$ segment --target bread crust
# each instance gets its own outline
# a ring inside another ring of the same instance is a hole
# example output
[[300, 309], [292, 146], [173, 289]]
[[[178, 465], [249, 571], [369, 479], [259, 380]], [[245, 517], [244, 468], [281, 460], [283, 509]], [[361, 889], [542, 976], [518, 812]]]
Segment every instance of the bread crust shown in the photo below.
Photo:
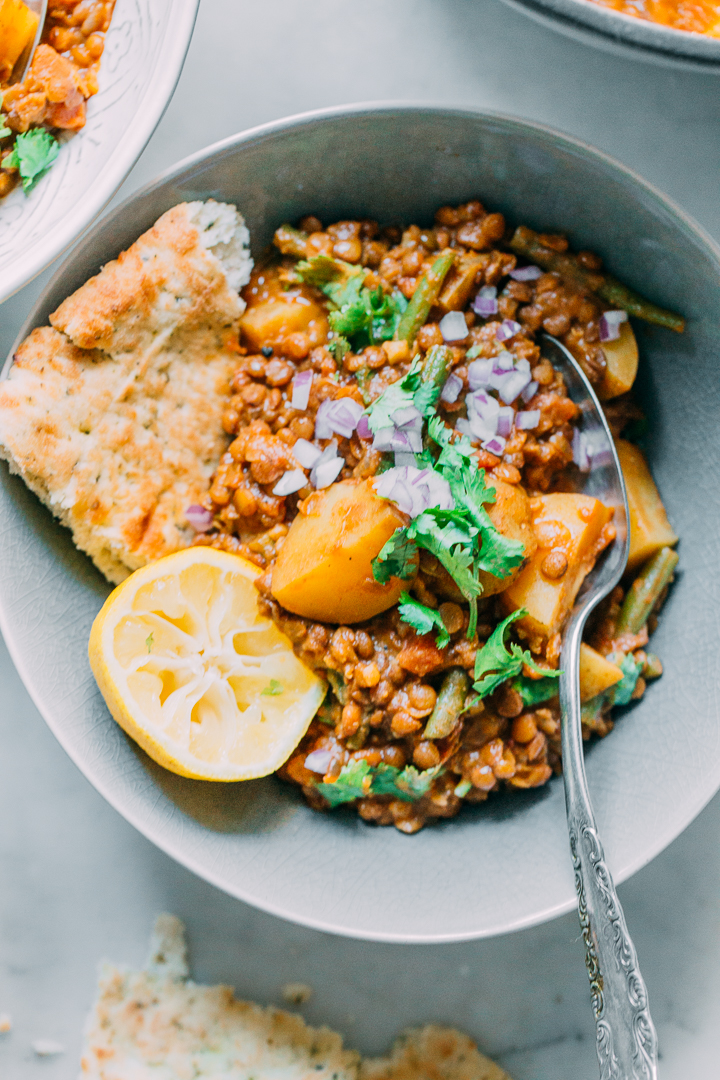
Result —
[[228, 441], [221, 421], [237, 356], [232, 350], [245, 302], [228, 285], [221, 261], [203, 245], [199, 229], [191, 222], [187, 204], [180, 204], [163, 215], [135, 244], [69, 297], [50, 317], [51, 326], [34, 330], [18, 349], [7, 380], [0, 384], [0, 453], [53, 513], [72, 530], [75, 544], [88, 554], [109, 580], [117, 584], [133, 570], [189, 544], [195, 534], [185, 518], [185, 509], [203, 497]]

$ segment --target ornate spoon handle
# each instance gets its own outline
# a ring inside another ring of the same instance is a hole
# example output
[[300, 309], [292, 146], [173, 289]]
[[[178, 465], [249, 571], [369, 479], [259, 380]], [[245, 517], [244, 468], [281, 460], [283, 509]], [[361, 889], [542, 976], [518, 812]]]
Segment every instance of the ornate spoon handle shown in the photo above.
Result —
[[584, 617], [572, 618], [565, 635], [560, 692], [563, 719], [562, 724], [563, 764], [569, 836], [592, 1001], [596, 1022], [596, 1043], [601, 1080], [657, 1080], [657, 1037], [649, 1011], [646, 987], [639, 969], [636, 953], [598, 834], [588, 791], [583, 755], [579, 682], [579, 649]]

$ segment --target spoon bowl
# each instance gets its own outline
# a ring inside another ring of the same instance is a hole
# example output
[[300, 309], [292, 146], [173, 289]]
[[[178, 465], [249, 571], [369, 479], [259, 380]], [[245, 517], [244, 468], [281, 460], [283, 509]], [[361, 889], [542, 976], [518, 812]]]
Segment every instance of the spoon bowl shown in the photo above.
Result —
[[27, 7], [38, 16], [38, 23], [34, 37], [27, 45], [16, 62], [9, 80], [9, 85], [13, 85], [24, 80], [30, 66], [33, 56], [41, 37], [47, 13], [48, 0], [23, 0]]

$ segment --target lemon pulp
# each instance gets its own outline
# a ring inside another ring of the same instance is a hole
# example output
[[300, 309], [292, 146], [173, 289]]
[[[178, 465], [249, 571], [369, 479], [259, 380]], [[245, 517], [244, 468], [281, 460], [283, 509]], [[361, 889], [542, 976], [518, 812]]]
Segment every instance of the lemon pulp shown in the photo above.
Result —
[[199, 546], [170, 555], [134, 573], [111, 594], [93, 624], [89, 646], [90, 665], [113, 717], [158, 763], [183, 776], [213, 780], [234, 781], [270, 774], [286, 760], [305, 732], [325, 693], [325, 684], [295, 656], [290, 641], [258, 609], [255, 584], [259, 569], [239, 556]]

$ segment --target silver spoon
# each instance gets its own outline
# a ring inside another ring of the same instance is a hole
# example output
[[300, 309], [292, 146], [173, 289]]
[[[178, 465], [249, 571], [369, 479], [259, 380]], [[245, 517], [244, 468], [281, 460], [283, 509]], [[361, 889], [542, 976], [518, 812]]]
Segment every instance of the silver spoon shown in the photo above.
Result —
[[543, 338], [541, 352], [564, 377], [569, 395], [580, 407], [579, 429], [590, 437], [594, 451], [592, 469], [583, 475], [582, 491], [613, 507], [617, 538], [585, 580], [564, 632], [559, 690], [562, 718], [562, 755], [568, 829], [596, 1029], [596, 1044], [601, 1080], [657, 1080], [657, 1037], [648, 1006], [647, 991], [638, 966], [637, 957], [597, 830], [588, 789], [584, 763], [579, 680], [579, 656], [583, 629], [590, 612], [620, 582], [628, 557], [628, 515], [626, 491], [613, 440], [600, 405], [584, 373], [567, 349], [551, 336]]
[[34, 38], [25, 48], [14, 66], [8, 85], [12, 85], [22, 81], [26, 75], [36, 48], [40, 40], [45, 22], [48, 4], [48, 0], [23, 0], [29, 9], [38, 15], [38, 26]]

